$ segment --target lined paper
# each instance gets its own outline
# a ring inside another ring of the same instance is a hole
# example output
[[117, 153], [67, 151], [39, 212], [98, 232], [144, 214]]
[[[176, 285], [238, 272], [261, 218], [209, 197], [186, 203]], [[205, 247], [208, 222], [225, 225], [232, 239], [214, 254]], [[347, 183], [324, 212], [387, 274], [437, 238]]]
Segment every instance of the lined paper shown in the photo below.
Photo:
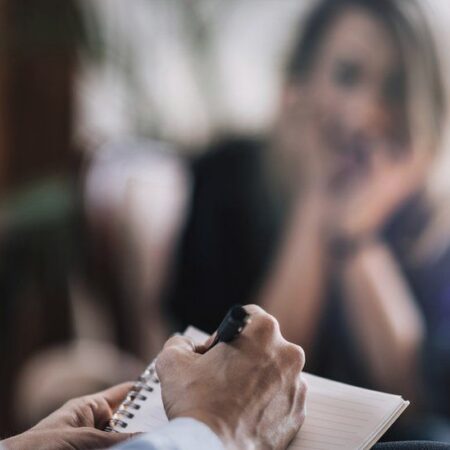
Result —
[[[360, 388], [326, 379], [307, 373], [302, 374], [308, 385], [308, 392], [306, 402], [306, 419], [301, 429], [288, 448], [294, 450], [361, 450], [370, 449], [406, 408], [409, 403], [398, 396]], [[137, 402], [141, 406], [139, 410], [128, 410], [134, 414], [133, 419], [126, 419], [128, 426], [124, 429], [117, 427], [113, 427], [115, 431], [138, 432], [151, 431], [160, 427], [168, 421], [164, 411], [159, 384], [153, 384], [154, 391], [150, 393], [143, 393], [148, 398], [144, 401]], [[184, 334], [198, 343], [204, 342], [208, 335], [193, 327], [189, 327]], [[124, 408], [123, 403], [119, 409]]]
[[304, 373], [304, 378], [308, 385], [308, 391], [306, 403], [306, 419], [300, 431], [289, 448], [299, 450], [327, 450], [338, 449], [353, 450], [370, 448], [382, 435], [408, 405], [401, 397], [355, 387]]

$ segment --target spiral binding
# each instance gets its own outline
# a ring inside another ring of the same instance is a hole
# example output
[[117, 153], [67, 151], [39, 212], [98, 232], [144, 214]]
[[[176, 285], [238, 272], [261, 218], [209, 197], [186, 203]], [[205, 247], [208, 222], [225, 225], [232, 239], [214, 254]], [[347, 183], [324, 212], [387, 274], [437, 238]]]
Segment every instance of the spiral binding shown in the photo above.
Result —
[[154, 360], [140, 376], [128, 393], [125, 399], [113, 415], [105, 429], [105, 431], [114, 432], [121, 432], [114, 428], [118, 427], [125, 429], [128, 425], [127, 419], [133, 419], [135, 412], [130, 411], [131, 409], [135, 411], [141, 409], [141, 404], [147, 400], [148, 393], [152, 393], [155, 389], [150, 384], [158, 384], [159, 380], [156, 373], [155, 364]]

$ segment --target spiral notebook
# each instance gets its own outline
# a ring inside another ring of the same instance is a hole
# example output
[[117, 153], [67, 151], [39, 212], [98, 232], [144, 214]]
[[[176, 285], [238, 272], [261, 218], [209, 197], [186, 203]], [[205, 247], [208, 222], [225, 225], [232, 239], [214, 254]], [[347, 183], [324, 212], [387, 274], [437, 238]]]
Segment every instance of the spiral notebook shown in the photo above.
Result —
[[[308, 385], [308, 391], [306, 403], [306, 419], [301, 429], [290, 445], [288, 449], [303, 450], [351, 450], [370, 449], [410, 404], [399, 396], [360, 388], [304, 373], [303, 375]], [[140, 377], [112, 418], [106, 430], [116, 432], [148, 432], [156, 429], [168, 422], [162, 402], [160, 387], [153, 361]], [[189, 327], [184, 334], [198, 343], [203, 343], [208, 336], [194, 327]]]

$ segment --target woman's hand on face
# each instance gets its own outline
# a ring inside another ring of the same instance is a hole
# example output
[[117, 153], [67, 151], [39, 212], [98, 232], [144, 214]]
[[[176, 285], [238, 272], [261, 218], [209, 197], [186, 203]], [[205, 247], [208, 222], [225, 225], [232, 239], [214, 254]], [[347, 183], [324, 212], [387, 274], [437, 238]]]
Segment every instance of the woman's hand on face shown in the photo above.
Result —
[[325, 191], [326, 181], [327, 163], [324, 150], [323, 133], [321, 132], [323, 119], [307, 98], [303, 95], [304, 91], [295, 84], [285, 89], [284, 101], [285, 105], [275, 131], [276, 161], [282, 176], [287, 182], [291, 194], [302, 204], [305, 199], [322, 197]]
[[315, 204], [314, 210], [321, 210], [319, 216], [324, 224], [325, 232], [334, 235], [343, 235], [351, 239], [376, 233], [398, 206], [423, 185], [431, 157], [430, 153], [426, 149], [398, 152], [396, 157], [390, 145], [384, 141], [372, 142], [363, 167], [343, 176], [340, 185], [333, 182], [340, 159], [335, 156], [332, 139], [324, 132], [331, 127], [326, 125], [327, 119], [295, 90], [279, 124], [278, 142], [281, 146], [279, 156], [286, 173], [286, 177], [299, 180], [292, 187], [298, 190], [292, 194], [298, 198], [296, 210], [302, 215], [305, 209], [305, 204]]
[[351, 238], [355, 238], [373, 235], [381, 228], [388, 218], [397, 208], [424, 184], [431, 157], [429, 152], [423, 151], [410, 152], [395, 158], [383, 148], [378, 148], [373, 151], [370, 169], [365, 177], [352, 185], [346, 192], [329, 196], [329, 212], [332, 219], [328, 222], [333, 226], [333, 232]]

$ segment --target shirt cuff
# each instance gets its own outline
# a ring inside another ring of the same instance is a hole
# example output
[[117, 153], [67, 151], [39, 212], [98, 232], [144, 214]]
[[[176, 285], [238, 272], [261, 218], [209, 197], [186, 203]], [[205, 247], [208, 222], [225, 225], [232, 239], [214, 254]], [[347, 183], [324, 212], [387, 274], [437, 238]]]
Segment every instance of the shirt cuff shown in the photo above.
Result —
[[[204, 423], [192, 418], [178, 418], [171, 421], [166, 425], [159, 429], [142, 435], [135, 439], [130, 440], [119, 449], [155, 448], [165, 450], [225, 450], [224, 445], [215, 433]], [[146, 447], [149, 443], [151, 447]]]

